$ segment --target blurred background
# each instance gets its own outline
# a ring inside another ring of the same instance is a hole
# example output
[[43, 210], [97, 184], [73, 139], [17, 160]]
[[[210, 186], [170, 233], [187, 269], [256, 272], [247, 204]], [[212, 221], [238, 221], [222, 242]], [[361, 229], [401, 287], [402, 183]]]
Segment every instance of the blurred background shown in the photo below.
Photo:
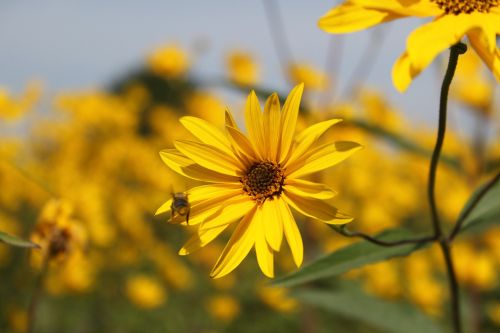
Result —
[[[0, 332], [25, 332], [30, 316], [28, 309], [36, 289], [42, 290], [37, 306], [37, 332], [388, 332], [381, 324], [345, 310], [321, 310], [293, 297], [293, 291], [270, 286], [270, 281], [261, 275], [252, 253], [234, 273], [222, 279], [212, 281], [208, 276], [229, 235], [188, 257], [179, 257], [177, 251], [194, 230], [166, 224], [167, 216], [154, 217], [154, 211], [170, 197], [172, 188], [181, 192], [198, 184], [177, 175], [161, 162], [158, 151], [173, 146], [173, 140], [191, 137], [177, 122], [182, 115], [193, 115], [222, 126], [224, 109], [228, 106], [240, 120], [246, 95], [255, 88], [262, 103], [273, 90], [285, 96], [296, 82], [306, 82], [300, 127], [335, 116], [346, 119], [323, 139], [359, 141], [366, 148], [344, 164], [322, 173], [322, 180], [340, 192], [335, 204], [356, 218], [351, 228], [374, 234], [386, 229], [403, 226], [424, 233], [430, 229], [425, 194], [429, 152], [433, 144], [439, 91], [445, 56], [416, 79], [406, 94], [397, 93], [390, 80], [391, 65], [404, 49], [406, 37], [419, 21], [403, 20], [351, 35], [331, 36], [318, 29], [316, 21], [339, 1], [204, 1], [75, 1], [47, 0], [43, 4], [26, 1], [1, 1], [0, 6], [0, 167], [0, 230], [44, 245], [47, 241], [47, 228], [59, 227], [66, 244], [46, 267], [46, 278], [37, 286], [44, 265], [43, 252], [0, 246]], [[446, 221], [452, 223], [473, 191], [500, 165], [498, 108], [494, 96], [498, 86], [471, 51], [462, 57], [453, 87], [444, 161], [437, 182], [441, 213]], [[447, 291], [439, 253], [433, 246], [404, 259], [395, 259], [350, 272], [324, 284], [385, 302], [410, 305], [439, 323], [446, 317]], [[498, 284], [500, 257], [500, 228], [463, 237], [455, 246], [458, 274], [469, 311], [467, 322], [469, 332], [493, 332], [500, 327], [500, 290]], [[313, 221], [299, 220], [307, 262], [354, 242]], [[278, 277], [295, 270], [286, 247], [277, 259]]]

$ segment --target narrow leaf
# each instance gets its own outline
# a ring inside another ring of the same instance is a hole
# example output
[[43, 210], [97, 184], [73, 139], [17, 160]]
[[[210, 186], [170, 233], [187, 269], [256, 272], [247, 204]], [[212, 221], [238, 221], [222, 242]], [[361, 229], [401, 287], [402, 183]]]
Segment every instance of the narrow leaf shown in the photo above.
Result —
[[[385, 247], [381, 246], [365, 241], [360, 241], [340, 249], [335, 252], [326, 255], [306, 265], [296, 272], [278, 279], [274, 281], [274, 284], [288, 287], [326, 278], [333, 277], [365, 265], [381, 261], [397, 256], [405, 256], [420, 248], [423, 245], [415, 244], [407, 244], [399, 246]], [[382, 240], [392, 241], [414, 237], [411, 233], [405, 230], [398, 229], [386, 231], [375, 237]]]
[[360, 321], [365, 323], [384, 332], [391, 333], [439, 333], [441, 331], [433, 321], [413, 306], [407, 303], [386, 301], [369, 296], [351, 287], [346, 289], [330, 291], [320, 290], [301, 290], [293, 292], [293, 296], [304, 303], [312, 305], [330, 312], [355, 321]]
[[0, 242], [6, 243], [6, 244], [19, 247], [34, 248], [40, 248], [40, 246], [36, 244], [29, 241], [23, 240], [0, 231]]
[[479, 232], [494, 224], [500, 225], [500, 176], [498, 175], [489, 182], [481, 186], [472, 194], [459, 215], [459, 220], [464, 219], [461, 231], [468, 230], [475, 232]]

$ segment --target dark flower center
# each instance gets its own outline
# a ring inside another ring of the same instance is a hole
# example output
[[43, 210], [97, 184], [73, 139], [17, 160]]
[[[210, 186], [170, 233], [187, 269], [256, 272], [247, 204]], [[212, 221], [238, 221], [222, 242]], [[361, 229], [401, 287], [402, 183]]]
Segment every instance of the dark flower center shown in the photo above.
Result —
[[446, 14], [452, 14], [456, 15], [463, 14], [470, 14], [474, 12], [487, 13], [494, 7], [498, 7], [500, 3], [500, 0], [429, 0], [438, 5], [440, 9], [444, 10]]
[[281, 194], [283, 185], [285, 178], [284, 173], [279, 164], [272, 162], [262, 162], [252, 165], [247, 172], [240, 180], [243, 186], [243, 190], [256, 201], [260, 204], [269, 198], [272, 200], [273, 196]]

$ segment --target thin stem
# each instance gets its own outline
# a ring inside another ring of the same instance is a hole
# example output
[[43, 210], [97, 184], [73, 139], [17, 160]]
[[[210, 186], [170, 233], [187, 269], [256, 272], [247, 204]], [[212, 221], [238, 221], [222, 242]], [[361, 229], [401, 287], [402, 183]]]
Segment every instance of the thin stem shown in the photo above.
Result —
[[463, 224], [467, 218], [473, 210], [479, 203], [488, 191], [490, 191], [493, 187], [500, 179], [500, 172], [487, 183], [484, 186], [477, 194], [474, 199], [457, 221], [453, 229], [448, 238], [450, 242], [455, 238], [461, 229]]
[[410, 239], [405, 239], [394, 241], [386, 241], [380, 240], [374, 237], [360, 232], [347, 230], [345, 226], [341, 226], [339, 227], [331, 225], [333, 229], [342, 235], [348, 237], [358, 237], [364, 239], [369, 242], [373, 243], [377, 245], [386, 247], [399, 246], [409, 244], [420, 244], [422, 245], [429, 242], [437, 240], [435, 236], [429, 236]]
[[446, 117], [449, 88], [458, 62], [458, 57], [466, 51], [466, 44], [459, 43], [451, 47], [449, 61], [446, 73], [443, 81], [441, 90], [439, 111], [438, 130], [436, 142], [432, 155], [431, 160], [428, 179], [428, 196], [433, 226], [435, 235], [439, 238], [442, 236], [442, 230], [439, 219], [436, 205], [435, 192], [436, 172], [442, 147], [444, 140], [446, 128]]
[[43, 258], [41, 270], [36, 280], [34, 290], [29, 304], [28, 313], [28, 322], [27, 333], [33, 333], [35, 328], [37, 309], [42, 295], [43, 285], [45, 278], [49, 265], [50, 257], [48, 253], [46, 253]]
[[263, 3], [271, 35], [277, 55], [285, 77], [288, 77], [287, 72], [287, 64], [293, 61], [292, 58], [292, 52], [287, 39], [283, 22], [277, 0], [262, 0]]
[[457, 66], [459, 55], [465, 53], [467, 49], [466, 45], [459, 42], [450, 48], [450, 55], [447, 69], [442, 84], [440, 98], [438, 128], [436, 143], [432, 155], [429, 171], [428, 184], [428, 196], [435, 238], [440, 240], [440, 246], [445, 260], [450, 290], [451, 306], [454, 333], [462, 333], [460, 318], [459, 305], [458, 285], [451, 255], [450, 250], [450, 245], [447, 239], [443, 234], [442, 228], [437, 209], [435, 194], [436, 173], [441, 151], [445, 136], [448, 95], [450, 86]]
[[441, 249], [444, 257], [447, 270], [448, 276], [449, 291], [451, 296], [452, 318], [453, 328], [455, 333], [460, 333], [462, 332], [460, 316], [459, 290], [458, 282], [456, 276], [453, 262], [450, 249], [450, 245], [447, 240], [441, 240], [440, 243]]

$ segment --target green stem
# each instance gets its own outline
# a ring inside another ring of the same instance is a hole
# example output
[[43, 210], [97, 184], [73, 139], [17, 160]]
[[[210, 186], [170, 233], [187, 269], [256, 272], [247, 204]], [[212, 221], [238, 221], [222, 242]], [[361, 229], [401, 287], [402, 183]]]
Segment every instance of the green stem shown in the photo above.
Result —
[[445, 136], [446, 128], [447, 105], [449, 89], [457, 66], [459, 55], [464, 53], [467, 49], [466, 45], [459, 42], [450, 48], [450, 55], [447, 69], [442, 84], [440, 98], [438, 128], [436, 143], [432, 155], [430, 165], [428, 181], [428, 196], [435, 238], [440, 240], [440, 246], [445, 260], [450, 290], [452, 316], [454, 333], [462, 333], [459, 309], [459, 303], [458, 286], [450, 250], [450, 244], [444, 235], [438, 214], [435, 195], [436, 172]]
[[415, 244], [423, 245], [436, 240], [435, 236], [426, 236], [417, 238], [396, 240], [397, 241], [387, 241], [381, 240], [369, 235], [356, 231], [351, 231], [347, 229], [345, 225], [338, 226], [334, 225], [328, 225], [331, 227], [337, 232], [342, 235], [346, 237], [358, 237], [375, 244], [381, 246], [385, 247], [402, 246], [400, 245]]
[[28, 325], [27, 329], [27, 333], [33, 333], [35, 329], [36, 317], [38, 305], [40, 301], [42, 295], [43, 285], [44, 280], [48, 270], [49, 265], [50, 257], [48, 253], [46, 253], [43, 258], [41, 270], [37, 278], [32, 296], [29, 304], [28, 313], [27, 323]]
[[461, 333], [462, 331], [460, 316], [459, 291], [458, 281], [457, 280], [451, 253], [450, 244], [447, 240], [443, 239], [440, 241], [440, 245], [444, 258], [447, 271], [448, 278], [449, 290], [451, 297], [451, 302], [452, 318], [453, 328], [455, 333]]

